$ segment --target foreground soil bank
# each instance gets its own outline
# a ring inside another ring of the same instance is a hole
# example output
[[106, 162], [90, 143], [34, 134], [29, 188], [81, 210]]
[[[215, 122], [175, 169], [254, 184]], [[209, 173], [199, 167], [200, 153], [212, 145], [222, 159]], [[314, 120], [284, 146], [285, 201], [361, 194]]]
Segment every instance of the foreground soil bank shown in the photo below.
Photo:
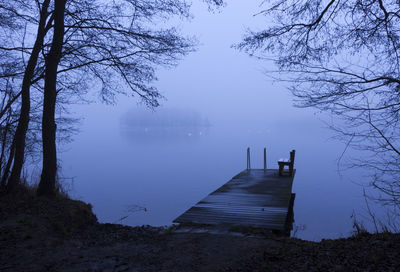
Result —
[[268, 235], [263, 236], [201, 233], [178, 233], [170, 229], [146, 226], [140, 227], [130, 227], [113, 224], [98, 224], [89, 204], [60, 197], [54, 199], [36, 198], [30, 195], [25, 194], [21, 196], [0, 196], [0, 271], [400, 271], [400, 235], [387, 233], [373, 235], [365, 233], [345, 239], [325, 240], [317, 243], [291, 238], [285, 238]]

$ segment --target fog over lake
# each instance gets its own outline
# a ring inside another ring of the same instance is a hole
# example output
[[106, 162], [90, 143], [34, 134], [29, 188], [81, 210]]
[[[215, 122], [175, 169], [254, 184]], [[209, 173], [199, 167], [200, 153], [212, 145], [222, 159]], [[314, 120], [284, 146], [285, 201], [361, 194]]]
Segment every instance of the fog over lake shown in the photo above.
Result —
[[[262, 29], [264, 20], [253, 16], [259, 9], [257, 1], [242, 3], [233, 0], [219, 13], [209, 13], [205, 5], [196, 2], [193, 7], [194, 19], [189, 22], [181, 22], [181, 28], [184, 33], [197, 36], [200, 43], [197, 51], [185, 57], [175, 69], [160, 69], [156, 85], [165, 97], [159, 108], [151, 110], [139, 104], [137, 98], [119, 97], [115, 106], [100, 104], [76, 105], [71, 108], [77, 115], [84, 117], [79, 127], [81, 132], [75, 136], [73, 142], [62, 147], [63, 151], [60, 155], [63, 176], [73, 178], [72, 196], [91, 203], [100, 222], [117, 222], [129, 225], [170, 225], [176, 217], [237, 174], [246, 168], [246, 148], [251, 147], [252, 168], [263, 168], [263, 147], [267, 148], [267, 168], [278, 168], [277, 160], [282, 157], [289, 157], [289, 150], [296, 149], [295, 167], [297, 171], [294, 179], [293, 190], [296, 195], [294, 207], [295, 226], [299, 226], [298, 237], [312, 240], [348, 236], [352, 229], [351, 213], [365, 214], [362, 187], [356, 184], [363, 181], [363, 173], [359, 170], [338, 172], [338, 161], [346, 146], [333, 139], [334, 134], [321, 120], [330, 121], [329, 117], [310, 109], [300, 109], [293, 106], [293, 98], [286, 88], [285, 83], [272, 81], [265, 73], [265, 69], [275, 69], [270, 62], [254, 59], [230, 47], [239, 41], [247, 27]], [[347, 150], [346, 158], [356, 151]]]

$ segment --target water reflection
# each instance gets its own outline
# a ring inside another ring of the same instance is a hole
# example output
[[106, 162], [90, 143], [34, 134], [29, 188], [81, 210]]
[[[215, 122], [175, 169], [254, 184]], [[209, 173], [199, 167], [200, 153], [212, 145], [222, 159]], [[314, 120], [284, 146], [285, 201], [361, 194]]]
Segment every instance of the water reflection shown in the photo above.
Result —
[[121, 127], [121, 136], [125, 138], [130, 141], [133, 141], [137, 143], [144, 143], [163, 142], [170, 143], [174, 142], [193, 141], [197, 140], [201, 137], [207, 136], [209, 128], [207, 127], [143, 127]]
[[[338, 177], [336, 160], [344, 149], [336, 142], [327, 140], [330, 135], [326, 129], [322, 129], [319, 120], [308, 118], [291, 118], [291, 125], [280, 122], [274, 123], [271, 117], [270, 123], [250, 122], [245, 123], [230, 119], [226, 122], [219, 123], [216, 117], [214, 127], [201, 122], [208, 119], [198, 114], [185, 110], [180, 120], [162, 110], [141, 115], [138, 111], [130, 111], [124, 115], [110, 117], [105, 126], [103, 121], [98, 123], [99, 115], [97, 111], [87, 117], [93, 121], [70, 146], [69, 151], [62, 154], [64, 176], [74, 176], [74, 196], [92, 204], [100, 222], [117, 222], [133, 226], [147, 224], [158, 226], [171, 224], [173, 220], [210, 193], [221, 186], [246, 167], [246, 150], [249, 146], [254, 152], [252, 156], [252, 168], [263, 168], [263, 148], [267, 147], [267, 168], [278, 168], [277, 160], [286, 154], [287, 150], [296, 149], [296, 175], [293, 186], [293, 193], [296, 193], [295, 218], [292, 234], [304, 239], [317, 240], [324, 238], [335, 238], [349, 235], [352, 227], [351, 214], [361, 210], [364, 202], [361, 188], [348, 180], [361, 177], [360, 172], [348, 173], [342, 178]], [[127, 207], [137, 205], [145, 208], [127, 217]], [[157, 116], [157, 121], [151, 120], [152, 116]], [[273, 116], [267, 112], [264, 116]]]

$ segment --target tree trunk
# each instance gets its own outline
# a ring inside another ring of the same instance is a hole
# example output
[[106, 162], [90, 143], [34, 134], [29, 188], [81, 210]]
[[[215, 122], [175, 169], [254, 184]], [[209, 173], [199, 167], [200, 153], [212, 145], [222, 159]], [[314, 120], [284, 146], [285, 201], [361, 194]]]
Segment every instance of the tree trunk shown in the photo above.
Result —
[[11, 166], [12, 161], [14, 156], [15, 150], [15, 142], [13, 141], [11, 145], [9, 153], [9, 157], [6, 165], [3, 171], [3, 175], [1, 180], [1, 184], [0, 186], [1, 188], [5, 188], [7, 184], [7, 180]]
[[45, 64], [46, 64], [45, 71], [44, 99], [43, 104], [42, 131], [43, 153], [43, 164], [41, 178], [37, 193], [39, 195], [52, 196], [56, 193], [55, 189], [57, 169], [56, 136], [55, 111], [57, 91], [56, 89], [57, 77], [57, 71], [61, 56], [64, 36], [64, 16], [66, 0], [55, 0], [54, 17], [54, 32], [50, 51], [46, 57]]
[[43, 45], [44, 38], [46, 33], [45, 27], [48, 14], [48, 9], [50, 0], [45, 0], [42, 5], [42, 8], [40, 14], [40, 19], [38, 27], [36, 40], [26, 67], [21, 90], [21, 105], [20, 116], [14, 138], [14, 145], [15, 147], [13, 167], [7, 185], [7, 191], [11, 192], [15, 190], [20, 180], [21, 173], [25, 155], [25, 141], [29, 123], [30, 107], [30, 92], [31, 80], [34, 74], [35, 68], [37, 64], [38, 57]]

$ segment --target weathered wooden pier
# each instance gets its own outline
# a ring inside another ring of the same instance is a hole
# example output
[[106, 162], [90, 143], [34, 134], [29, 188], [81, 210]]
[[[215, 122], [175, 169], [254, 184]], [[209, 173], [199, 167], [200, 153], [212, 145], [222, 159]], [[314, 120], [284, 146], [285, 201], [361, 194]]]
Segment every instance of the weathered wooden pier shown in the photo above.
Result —
[[[295, 151], [290, 152], [290, 159], [282, 159], [278, 161], [278, 169], [267, 169], [266, 160], [266, 151], [264, 148], [264, 169], [251, 169], [250, 162], [250, 151], [248, 148], [247, 153], [247, 169], [241, 172], [226, 183], [203, 199], [173, 221], [177, 223], [189, 223], [215, 225], [228, 224], [234, 226], [243, 226], [261, 228], [277, 231], [284, 234], [289, 235], [292, 228], [293, 218], [293, 206], [295, 194], [292, 193], [292, 185], [295, 173], [294, 164], [294, 159]], [[289, 169], [285, 171], [287, 165]]]

